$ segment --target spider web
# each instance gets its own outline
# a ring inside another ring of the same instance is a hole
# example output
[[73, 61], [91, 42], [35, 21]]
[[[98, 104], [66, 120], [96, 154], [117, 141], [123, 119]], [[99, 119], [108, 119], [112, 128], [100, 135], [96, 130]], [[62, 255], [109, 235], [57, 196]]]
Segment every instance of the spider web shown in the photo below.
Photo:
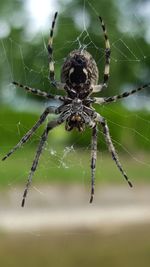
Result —
[[[89, 138], [89, 145], [84, 146], [79, 148], [78, 146], [84, 139], [84, 134], [79, 133], [76, 139], [72, 143], [69, 141], [69, 133], [65, 133], [64, 126], [60, 126], [60, 128], [54, 130], [50, 135], [49, 141], [46, 144], [37, 170], [34, 176], [27, 202], [28, 200], [31, 204], [31, 195], [41, 195], [40, 199], [45, 204], [49, 196], [49, 192], [46, 188], [39, 185], [41, 183], [45, 184], [49, 188], [49, 182], [55, 185], [55, 181], [61, 183], [61, 172], [67, 181], [71, 181], [75, 184], [80, 182], [82, 190], [87, 190], [87, 199], [89, 191], [87, 185], [90, 187], [90, 137]], [[16, 93], [18, 89], [10, 85], [6, 87], [7, 82], [15, 79], [14, 66], [15, 62], [8, 56], [5, 42], [1, 41], [2, 54], [6, 68], [7, 78], [2, 90], [1, 95], [3, 102], [22, 114], [22, 112], [28, 110], [29, 114], [39, 116], [44, 109], [49, 103], [30, 99], [25, 91], [21, 96]], [[74, 18], [77, 28], [81, 32], [72, 40], [67, 40], [66, 43], [61, 44], [61, 48], [58, 48], [57, 37], [55, 39], [55, 44], [57, 48], [65, 51], [69, 46], [72, 51], [72, 47], [78, 48], [85, 47], [87, 50], [92, 49], [94, 58], [100, 55], [97, 65], [104, 61], [104, 44], [103, 35], [98, 32], [100, 36], [100, 47], [95, 43], [88, 30], [90, 18], [86, 10], [88, 4], [96, 17], [98, 14], [93, 4], [89, 1], [83, 1], [83, 6], [82, 10], [76, 10]], [[117, 57], [112, 56], [112, 65], [127, 62], [132, 65], [136, 63], [140, 73], [143, 75], [140, 65], [148, 56], [135, 39], [133, 29], [129, 30], [126, 20], [122, 20], [119, 27], [125, 32], [128, 28], [133, 41], [132, 46], [127, 43], [123, 31], [121, 36], [113, 37], [110, 31], [109, 36], [112, 40], [111, 47]], [[135, 113], [123, 115], [114, 108], [115, 103], [109, 106], [102, 107], [102, 112], [106, 113], [117, 114], [118, 117], [124, 117], [121, 123], [113, 120], [114, 116], [107, 118], [109, 126], [115, 125], [117, 132], [120, 128], [128, 133], [127, 139], [132, 140], [137, 137], [149, 145], [150, 139], [146, 136], [150, 136], [150, 121], [141, 115]], [[25, 63], [25, 54], [23, 44], [19, 44], [13, 39], [8, 40], [13, 55], [13, 49], [18, 49], [20, 56], [20, 60], [25, 83], [30, 86], [35, 83], [38, 84], [38, 81], [47, 79], [47, 53], [46, 48], [47, 42], [44, 38], [44, 33], [40, 31], [41, 43], [41, 50], [36, 52], [36, 57], [43, 58], [43, 65], [37, 66], [31, 69], [31, 67]], [[16, 156], [19, 164], [24, 165], [26, 170], [22, 173], [22, 170], [18, 168], [8, 179], [8, 185], [15, 196], [15, 205], [22, 195], [22, 189], [18, 189], [17, 182], [24, 181], [25, 184], [38, 141], [40, 140], [41, 132], [37, 131], [29, 143], [25, 145], [28, 149], [21, 149], [20, 157]], [[119, 151], [120, 160], [128, 174], [128, 163], [131, 170], [133, 164], [136, 168], [139, 164], [148, 174], [150, 166], [147, 153], [132, 150], [127, 144], [129, 142], [120, 142], [118, 137], [112, 138], [113, 142]], [[24, 132], [28, 131], [30, 128], [23, 123], [20, 115], [17, 122], [11, 124], [6, 122], [0, 127], [10, 133], [10, 136], [17, 136], [18, 142]], [[121, 102], [128, 110], [138, 110], [145, 107], [149, 110], [148, 99], [145, 95], [139, 96], [135, 95]], [[106, 177], [105, 160], [111, 165], [111, 157], [107, 156], [107, 147], [103, 150], [98, 149], [97, 161], [97, 165], [101, 167], [96, 173], [96, 181], [105, 181]], [[6, 175], [7, 171], [7, 166], [12, 162], [8, 160], [2, 168], [3, 174]], [[56, 58], [56, 65], [61, 66], [66, 55], [62, 58]], [[118, 181], [122, 178], [119, 172], [112, 163], [112, 168], [118, 177]], [[128, 126], [127, 122], [131, 115], [134, 122], [134, 126]], [[141, 130], [137, 127], [136, 121], [146, 128], [146, 133]], [[1, 146], [1, 151], [12, 148], [6, 144]], [[70, 177], [72, 170], [80, 169], [80, 172], [75, 173], [74, 177]], [[120, 90], [124, 91], [131, 88], [130, 84], [127, 84]], [[138, 26], [142, 23], [137, 19], [137, 15], [133, 14]], [[36, 142], [36, 146], [30, 152], [30, 147]], [[60, 172], [60, 177], [56, 177], [54, 173], [58, 173], [58, 168]], [[50, 181], [47, 176], [51, 176], [51, 172], [54, 175]], [[42, 171], [42, 182], [38, 177]], [[104, 143], [104, 139], [100, 138], [99, 142]], [[66, 26], [71, 30], [72, 24]], [[59, 105], [59, 103], [51, 103], [51, 105]], [[76, 175], [80, 175], [76, 183]], [[18, 150], [12, 157], [15, 158]], [[110, 96], [114, 93], [110, 91]], [[101, 134], [100, 128], [98, 133]]]

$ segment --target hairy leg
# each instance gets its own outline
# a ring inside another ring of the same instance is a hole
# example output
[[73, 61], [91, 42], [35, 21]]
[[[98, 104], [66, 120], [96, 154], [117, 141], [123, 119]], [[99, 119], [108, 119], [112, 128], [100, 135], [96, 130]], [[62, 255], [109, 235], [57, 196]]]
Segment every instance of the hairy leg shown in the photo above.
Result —
[[40, 126], [45, 120], [48, 115], [48, 114], [53, 113], [57, 113], [57, 110], [51, 109], [53, 108], [48, 107], [42, 114], [39, 119], [35, 124], [21, 139], [18, 144], [11, 149], [5, 156], [2, 160], [4, 161], [5, 160], [10, 156], [19, 148], [28, 141], [33, 134]]
[[109, 150], [112, 156], [112, 157], [116, 164], [118, 168], [128, 183], [131, 188], [132, 186], [132, 184], [126, 174], [122, 167], [122, 166], [118, 158], [118, 155], [117, 154], [114, 146], [111, 139], [108, 126], [107, 125], [106, 120], [98, 114], [97, 119], [98, 121], [102, 127], [104, 136]]
[[142, 86], [137, 88], [130, 91], [125, 92], [119, 95], [115, 95], [115, 96], [100, 98], [98, 97], [93, 98], [94, 103], [99, 104], [107, 104], [118, 101], [119, 100], [123, 98], [125, 98], [146, 88], [150, 87], [150, 84], [146, 84]]
[[24, 207], [26, 197], [27, 197], [28, 190], [30, 185], [32, 181], [32, 176], [33, 178], [34, 173], [36, 170], [39, 160], [41, 154], [46, 141], [48, 136], [49, 131], [53, 129], [55, 127], [60, 124], [57, 119], [53, 121], [49, 122], [41, 137], [40, 142], [37, 149], [34, 160], [32, 164], [30, 172], [28, 178], [27, 182], [23, 195], [22, 203], [21, 206]]
[[103, 83], [95, 86], [94, 85], [93, 92], [100, 92], [103, 88], [107, 88], [108, 80], [109, 80], [110, 64], [110, 55], [111, 53], [110, 44], [107, 33], [106, 28], [106, 27], [102, 18], [100, 16], [99, 19], [101, 23], [102, 28], [105, 40], [105, 66], [104, 70]]
[[95, 180], [95, 170], [96, 166], [97, 152], [97, 125], [95, 125], [92, 129], [92, 135], [91, 150], [91, 192], [90, 203], [92, 203], [94, 194]]
[[58, 13], [57, 11], [54, 16], [54, 18], [52, 22], [51, 31], [50, 29], [50, 34], [48, 42], [47, 51], [48, 49], [48, 53], [49, 69], [49, 79], [52, 85], [58, 89], [64, 89], [65, 85], [66, 84], [56, 81], [55, 76], [55, 71], [53, 55], [53, 37], [55, 25]]
[[15, 81], [11, 82], [16, 86], [17, 86], [21, 88], [22, 88], [28, 92], [36, 95], [39, 96], [49, 99], [60, 100], [64, 99], [63, 98], [62, 96], [56, 95], [55, 96], [49, 93], [42, 91], [38, 89], [29, 87], [30, 86], [23, 85]]
[[125, 92], [119, 95], [114, 96], [110, 97], [105, 97], [104, 99], [105, 103], [107, 103], [114, 102], [118, 100], [129, 96], [135, 93], [137, 93], [137, 92], [149, 87], [150, 87], [150, 84], [146, 84], [142, 86], [137, 88], [130, 91]]
[[48, 52], [49, 68], [49, 78], [52, 84], [55, 85], [55, 71], [54, 67], [53, 52], [53, 37], [54, 29], [58, 12], [56, 12], [54, 16], [54, 19], [53, 19], [51, 28], [50, 33], [48, 44], [47, 48]]

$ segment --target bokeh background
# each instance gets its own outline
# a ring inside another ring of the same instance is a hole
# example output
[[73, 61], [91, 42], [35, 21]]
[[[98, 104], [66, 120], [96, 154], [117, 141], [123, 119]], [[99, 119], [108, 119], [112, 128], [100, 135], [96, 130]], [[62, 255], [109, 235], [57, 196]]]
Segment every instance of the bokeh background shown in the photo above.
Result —
[[[50, 135], [33, 180], [32, 186], [24, 209], [20, 208], [20, 204], [24, 187], [28, 174], [43, 128], [43, 125], [28, 143], [5, 162], [0, 162], [0, 266], [7, 266], [92, 266], [150, 266], [150, 235], [149, 231], [150, 213], [149, 181], [150, 177], [150, 121], [149, 88], [139, 93], [119, 102], [104, 106], [95, 105], [95, 109], [107, 119], [109, 125], [112, 138], [122, 164], [134, 184], [134, 189], [130, 190], [117, 169], [109, 154], [100, 129], [99, 130], [98, 153], [96, 176], [96, 193], [93, 205], [89, 205], [88, 201], [90, 189], [90, 152], [91, 130], [87, 129], [84, 133], [72, 132], [66, 132], [63, 125], [53, 130]], [[70, 51], [84, 45], [93, 56], [97, 63], [101, 80], [103, 76], [104, 62], [104, 39], [97, 15], [101, 15], [106, 24], [112, 50], [110, 79], [108, 89], [97, 96], [111, 96], [150, 82], [150, 2], [146, 0], [141, 1], [127, 0], [123, 1], [115, 0], [88, 1], [84, 0], [49, 0], [37, 1], [33, 0], [21, 1], [1, 0], [0, 5], [0, 148], [1, 158], [17, 143], [24, 133], [30, 129], [47, 105], [59, 105], [59, 103], [44, 100], [29, 94], [19, 88], [14, 87], [11, 82], [15, 80], [23, 84], [49, 92], [60, 94], [64, 93], [51, 87], [48, 78], [48, 69], [47, 44], [50, 27], [55, 11], [59, 12], [54, 34], [54, 51], [56, 75], [59, 80], [62, 63]]]

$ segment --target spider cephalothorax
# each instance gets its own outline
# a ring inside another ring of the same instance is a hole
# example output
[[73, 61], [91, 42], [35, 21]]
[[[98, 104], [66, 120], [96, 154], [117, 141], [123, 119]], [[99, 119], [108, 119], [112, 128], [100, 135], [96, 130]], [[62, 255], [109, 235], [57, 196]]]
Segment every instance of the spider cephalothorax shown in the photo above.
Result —
[[85, 128], [85, 121], [84, 117], [83, 112], [84, 107], [82, 103], [82, 100], [78, 99], [80, 98], [76, 98], [72, 100], [70, 106], [70, 116], [67, 118], [66, 123], [66, 127], [65, 127], [67, 131], [71, 131], [74, 128], [78, 129], [79, 131], [83, 131]]
[[97, 143], [98, 125], [100, 125], [110, 152], [114, 161], [131, 188], [132, 185], [127, 176], [120, 163], [114, 146], [112, 142], [106, 120], [92, 108], [91, 104], [94, 103], [102, 105], [110, 103], [133, 94], [145, 88], [150, 86], [150, 84], [147, 84], [140, 87], [116, 96], [100, 98], [101, 97], [91, 97], [90, 94], [100, 92], [102, 89], [107, 87], [109, 77], [110, 59], [110, 45], [104, 23], [101, 17], [99, 17], [104, 35], [105, 41], [105, 65], [102, 83], [98, 84], [98, 69], [95, 61], [91, 55], [84, 49], [76, 50], [71, 52], [63, 64], [61, 74], [61, 82], [56, 81], [55, 76], [53, 56], [53, 32], [57, 15], [56, 11], [52, 25], [48, 46], [49, 72], [49, 78], [52, 85], [59, 89], [64, 89], [67, 94], [66, 96], [53, 95], [49, 93], [41, 91], [41, 90], [25, 86], [17, 82], [13, 82], [14, 85], [24, 88], [27, 91], [32, 93], [49, 99], [60, 100], [62, 104], [57, 108], [47, 107], [33, 127], [25, 134], [17, 145], [13, 148], [10, 151], [3, 159], [4, 161], [19, 148], [28, 141], [33, 134], [46, 119], [49, 113], [53, 113], [59, 115], [56, 119], [49, 121], [41, 137], [39, 144], [28, 178], [22, 201], [22, 207], [24, 205], [28, 190], [32, 180], [32, 177], [37, 167], [39, 159], [46, 141], [48, 137], [48, 133], [55, 127], [66, 121], [66, 130], [69, 131], [76, 127], [79, 131], [83, 131], [86, 125], [92, 129], [91, 153], [91, 191], [90, 204], [93, 200], [94, 192], [95, 172], [97, 153]]
[[79, 97], [81, 99], [90, 94], [92, 90], [92, 86], [95, 86], [98, 82], [98, 69], [95, 61], [91, 55], [85, 49], [81, 49], [79, 50], [75, 50], [70, 53], [66, 59], [62, 67], [61, 75], [61, 79], [62, 83], [65, 83], [68, 88], [72, 89], [72, 92], [68, 92], [68, 89], [67, 91], [70, 96], [74, 91], [74, 95]]

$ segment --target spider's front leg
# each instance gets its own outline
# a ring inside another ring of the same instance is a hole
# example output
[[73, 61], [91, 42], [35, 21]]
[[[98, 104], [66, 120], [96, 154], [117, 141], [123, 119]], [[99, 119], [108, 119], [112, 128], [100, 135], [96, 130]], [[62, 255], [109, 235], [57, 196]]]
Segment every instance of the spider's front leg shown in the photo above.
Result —
[[96, 166], [97, 152], [97, 125], [95, 125], [92, 129], [92, 134], [91, 149], [91, 192], [90, 203], [92, 203], [94, 194], [95, 180], [95, 170]]
[[10, 156], [19, 148], [29, 140], [33, 134], [40, 126], [45, 120], [48, 115], [48, 114], [53, 113], [57, 114], [58, 112], [59, 114], [59, 108], [57, 109], [51, 108], [53, 107], [48, 107], [42, 114], [39, 119], [35, 124], [21, 139], [18, 144], [11, 149], [5, 156], [2, 160], [4, 161], [5, 160]]
[[98, 131], [97, 126], [97, 122], [95, 122], [95, 117], [97, 117], [97, 113], [92, 109], [86, 106], [83, 107], [83, 112], [82, 116], [84, 117], [84, 120], [87, 126], [88, 125], [91, 129], [92, 127], [92, 131], [91, 148], [91, 190], [90, 203], [94, 202], [93, 201], [94, 194], [95, 188], [95, 171], [96, 167], [97, 153], [97, 133]]
[[70, 111], [69, 108], [67, 112], [66, 109], [59, 117], [58, 119], [54, 120], [49, 122], [41, 137], [40, 142], [35, 155], [28, 178], [27, 182], [23, 195], [22, 203], [21, 206], [24, 207], [25, 201], [28, 191], [30, 184], [31, 184], [33, 175], [36, 170], [39, 160], [41, 154], [43, 149], [48, 136], [49, 131], [50, 131], [56, 127], [57, 126], [63, 123], [70, 115]]
[[48, 136], [49, 131], [51, 130], [58, 125], [58, 121], [56, 119], [55, 121], [49, 122], [41, 137], [41, 138], [36, 154], [33, 162], [32, 165], [28, 178], [28, 179], [23, 195], [22, 203], [21, 206], [24, 207], [25, 201], [28, 191], [30, 185], [32, 180], [32, 177], [37, 167], [40, 156], [42, 152], [43, 148]]
[[121, 164], [118, 158], [118, 156], [115, 149], [114, 145], [113, 145], [109, 131], [109, 128], [108, 128], [106, 120], [101, 116], [98, 114], [97, 113], [97, 117], [96, 119], [100, 124], [102, 127], [104, 136], [109, 150], [112, 156], [112, 157], [116, 164], [118, 168], [128, 183], [131, 188], [133, 186], [131, 182], [127, 176], [124, 170], [123, 169]]

